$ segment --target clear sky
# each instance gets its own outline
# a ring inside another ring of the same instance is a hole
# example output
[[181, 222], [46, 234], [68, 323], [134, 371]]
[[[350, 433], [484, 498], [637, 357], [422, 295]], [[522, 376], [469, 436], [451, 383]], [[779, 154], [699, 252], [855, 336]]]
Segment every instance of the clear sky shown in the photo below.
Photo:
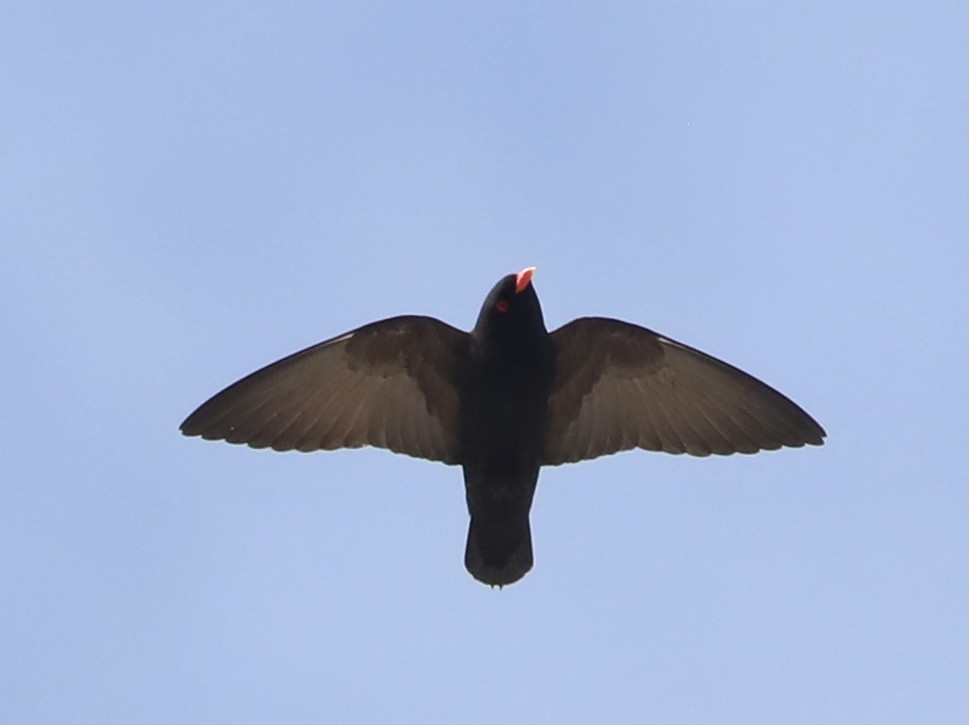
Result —
[[[147, 721], [944, 723], [969, 718], [967, 407], [967, 10], [964, 2], [528, 3], [7, 3], [0, 10], [0, 571], [0, 721]], [[404, 313], [430, 314], [468, 330], [494, 281], [529, 264], [538, 266], [535, 282], [550, 328], [589, 313], [631, 320], [734, 363], [788, 394], [827, 427], [826, 447], [699, 460], [638, 451], [543, 471], [532, 516], [537, 566], [524, 580], [499, 592], [473, 581], [461, 563], [467, 523], [460, 469], [374, 450], [280, 454], [180, 437], [176, 427], [195, 406], [233, 380], [287, 353], [373, 320]]]

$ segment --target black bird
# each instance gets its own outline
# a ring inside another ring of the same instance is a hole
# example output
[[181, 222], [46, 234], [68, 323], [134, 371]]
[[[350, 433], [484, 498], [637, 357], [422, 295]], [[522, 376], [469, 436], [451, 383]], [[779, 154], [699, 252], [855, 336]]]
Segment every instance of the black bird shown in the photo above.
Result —
[[308, 451], [372, 445], [400, 453], [463, 467], [470, 522], [465, 555], [466, 568], [480, 582], [501, 586], [520, 580], [533, 566], [529, 513], [541, 466], [576, 462], [632, 448], [705, 456], [822, 444], [826, 431], [801, 408], [779, 392], [738, 369], [697, 350], [636, 325], [608, 318], [579, 318], [548, 334], [532, 282], [533, 266], [502, 278], [488, 294], [472, 332], [466, 333], [428, 316], [401, 316], [375, 322], [283, 358], [233, 384], [203, 404], [180, 425], [183, 434], [278, 450]]

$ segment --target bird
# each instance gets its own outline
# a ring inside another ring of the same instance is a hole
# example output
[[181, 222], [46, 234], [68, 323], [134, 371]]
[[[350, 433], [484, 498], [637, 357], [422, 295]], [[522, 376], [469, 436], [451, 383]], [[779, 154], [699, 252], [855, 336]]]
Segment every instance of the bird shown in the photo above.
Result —
[[473, 577], [484, 584], [501, 587], [518, 581], [532, 568], [534, 560], [529, 515], [541, 468], [587, 460], [633, 448], [704, 457], [823, 444], [826, 432], [807, 412], [775, 389], [726, 362], [636, 324], [604, 317], [580, 317], [549, 333], [533, 282], [535, 266], [501, 277], [488, 294], [470, 333], [429, 316], [403, 315], [370, 323], [282, 358], [233, 383], [199, 406], [179, 427], [184, 435], [282, 451], [310, 451], [369, 446], [462, 467], [469, 524], [463, 563]]

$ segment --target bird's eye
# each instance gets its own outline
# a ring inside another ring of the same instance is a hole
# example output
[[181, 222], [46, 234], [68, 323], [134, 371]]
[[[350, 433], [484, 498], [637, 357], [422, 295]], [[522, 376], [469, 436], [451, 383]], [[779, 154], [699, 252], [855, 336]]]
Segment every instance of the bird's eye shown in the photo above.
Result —
[[509, 304], [507, 300], [501, 299], [496, 302], [495, 308], [497, 312], [502, 313], [506, 312], [509, 308]]

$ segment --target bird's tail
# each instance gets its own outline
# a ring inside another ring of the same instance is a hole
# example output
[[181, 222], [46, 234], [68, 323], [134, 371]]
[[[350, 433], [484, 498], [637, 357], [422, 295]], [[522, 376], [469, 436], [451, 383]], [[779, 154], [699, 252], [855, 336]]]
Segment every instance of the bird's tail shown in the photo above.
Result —
[[504, 516], [472, 515], [469, 528], [465, 556], [465, 565], [474, 578], [486, 584], [500, 587], [518, 581], [533, 567], [533, 555], [529, 520], [527, 509], [522, 516]]

